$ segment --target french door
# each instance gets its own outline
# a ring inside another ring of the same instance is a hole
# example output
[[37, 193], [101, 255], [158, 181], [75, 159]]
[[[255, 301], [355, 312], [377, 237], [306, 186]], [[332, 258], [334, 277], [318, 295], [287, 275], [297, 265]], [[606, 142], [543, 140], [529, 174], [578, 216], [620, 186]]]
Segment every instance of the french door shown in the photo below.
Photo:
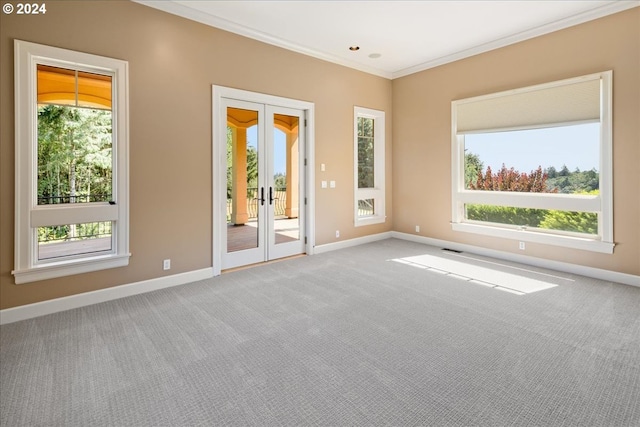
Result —
[[221, 108], [225, 115], [226, 127], [226, 138], [221, 142], [226, 144], [226, 187], [217, 189], [226, 192], [226, 202], [223, 215], [219, 215], [222, 248], [221, 269], [225, 269], [305, 253], [305, 170], [304, 165], [305, 153], [304, 110], [221, 97]]

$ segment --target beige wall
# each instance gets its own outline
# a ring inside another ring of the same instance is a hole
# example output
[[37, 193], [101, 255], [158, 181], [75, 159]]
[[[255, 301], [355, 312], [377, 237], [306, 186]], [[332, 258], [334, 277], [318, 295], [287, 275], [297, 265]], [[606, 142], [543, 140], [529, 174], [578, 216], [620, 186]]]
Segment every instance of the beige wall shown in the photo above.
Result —
[[[640, 269], [640, 7], [611, 16], [408, 76], [393, 81], [393, 200], [394, 230], [414, 234], [415, 225], [421, 225], [421, 234], [429, 237], [637, 275]], [[452, 231], [449, 223], [451, 219], [451, 101], [464, 98], [603, 71], [613, 69], [613, 138], [614, 198], [614, 239], [616, 243], [614, 254], [609, 255], [529, 243], [525, 252], [516, 249], [519, 242]]]
[[[48, 2], [46, 16], [0, 15], [0, 308], [6, 308], [158, 277], [210, 267], [212, 226], [211, 199], [211, 84], [221, 85], [314, 102], [316, 109], [316, 244], [335, 242], [334, 230], [341, 230], [341, 240], [392, 230], [411, 233], [418, 224], [424, 236], [518, 253], [517, 242], [450, 231], [450, 104], [452, 100], [606, 70], [614, 69], [614, 168], [615, 254], [608, 255], [529, 244], [523, 254], [640, 275], [640, 48], [640, 8], [391, 81], [297, 54], [128, 2], [120, 1]], [[131, 262], [128, 267], [16, 286], [10, 273], [13, 267], [14, 170], [13, 95], [13, 42], [15, 38], [127, 60], [130, 64]], [[383, 110], [387, 112], [387, 222], [381, 225], [353, 228], [353, 153], [352, 118], [354, 105]], [[320, 189], [320, 180], [336, 180], [337, 189]], [[162, 272], [162, 259], [172, 258], [172, 271]], [[326, 172], [320, 172], [319, 164], [326, 163]]]
[[[353, 140], [352, 121], [354, 105], [387, 111], [387, 198], [391, 201], [391, 81], [301, 55], [180, 18], [137, 4], [123, 1], [59, 2], [47, 2], [47, 15], [33, 16], [1, 15], [0, 22], [0, 219], [0, 308], [6, 308], [163, 276], [210, 267], [212, 256], [211, 84], [215, 84], [314, 102], [316, 115], [316, 244], [335, 242], [335, 229], [341, 230], [341, 240], [390, 230], [392, 222], [390, 202], [385, 225], [353, 228]], [[127, 60], [130, 66], [130, 248], [133, 255], [128, 267], [15, 286], [13, 279], [14, 176], [13, 39], [18, 39]], [[320, 179], [337, 181], [337, 188], [330, 190], [318, 188]], [[162, 261], [171, 257], [172, 269], [168, 272], [162, 271]], [[319, 164], [326, 163], [326, 172], [320, 172]]]

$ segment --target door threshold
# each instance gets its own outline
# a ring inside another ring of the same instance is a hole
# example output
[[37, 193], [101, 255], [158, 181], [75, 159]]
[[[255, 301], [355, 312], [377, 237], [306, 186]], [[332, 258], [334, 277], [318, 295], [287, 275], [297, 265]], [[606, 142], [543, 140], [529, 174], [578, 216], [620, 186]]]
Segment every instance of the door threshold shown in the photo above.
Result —
[[279, 262], [281, 261], [293, 259], [307, 256], [306, 252], [301, 254], [298, 254], [267, 261], [250, 264], [221, 270], [221, 274], [229, 273], [233, 272], [247, 269], [261, 266]]

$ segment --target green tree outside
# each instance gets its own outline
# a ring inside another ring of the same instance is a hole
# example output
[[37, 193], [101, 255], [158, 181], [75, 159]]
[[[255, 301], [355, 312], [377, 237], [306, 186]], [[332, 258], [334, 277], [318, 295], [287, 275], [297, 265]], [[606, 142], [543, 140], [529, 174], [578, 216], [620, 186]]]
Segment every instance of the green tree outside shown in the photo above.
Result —
[[[38, 172], [37, 189], [38, 205], [98, 202], [106, 202], [112, 199], [112, 115], [110, 110], [91, 109], [62, 105], [43, 105], [38, 108], [38, 147], [37, 168]], [[52, 227], [38, 227], [38, 241], [72, 240], [78, 237], [85, 238], [111, 234], [111, 222], [103, 223], [71, 224]]]
[[374, 119], [370, 118], [359, 117], [357, 122], [358, 152], [358, 157], [357, 161], [358, 165], [358, 188], [373, 188], [375, 185], [374, 165], [375, 161], [374, 156]]
[[[258, 154], [256, 148], [250, 145], [247, 145], [246, 163], [247, 173], [247, 197], [253, 198], [255, 196], [254, 192], [258, 185]], [[226, 159], [227, 167], [227, 198], [228, 200], [232, 198], [233, 156], [233, 132], [231, 127], [227, 127]]]
[[[465, 153], [465, 184], [467, 189], [490, 191], [510, 191], [598, 195], [599, 175], [597, 171], [593, 170], [582, 172], [578, 170], [571, 172], [564, 164], [559, 172], [553, 167], [543, 170], [541, 166], [529, 173], [522, 173], [512, 168], [507, 168], [504, 164], [499, 171], [493, 172], [490, 167], [483, 171], [483, 164], [478, 155], [471, 153]], [[591, 234], [598, 234], [598, 217], [596, 213], [563, 211], [474, 204], [465, 205], [467, 219], [478, 221], [517, 226]]]
[[484, 167], [484, 163], [480, 159], [479, 155], [469, 152], [465, 152], [465, 168], [464, 179], [466, 189], [470, 189], [471, 185], [476, 181], [479, 174], [482, 174]]

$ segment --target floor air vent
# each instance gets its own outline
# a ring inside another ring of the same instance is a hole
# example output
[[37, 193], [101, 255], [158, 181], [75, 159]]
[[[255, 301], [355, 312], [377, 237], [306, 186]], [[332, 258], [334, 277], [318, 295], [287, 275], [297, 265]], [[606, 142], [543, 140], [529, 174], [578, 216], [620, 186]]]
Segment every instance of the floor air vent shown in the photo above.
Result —
[[442, 251], [444, 251], [456, 253], [462, 253], [462, 251], [448, 248], [442, 248]]

